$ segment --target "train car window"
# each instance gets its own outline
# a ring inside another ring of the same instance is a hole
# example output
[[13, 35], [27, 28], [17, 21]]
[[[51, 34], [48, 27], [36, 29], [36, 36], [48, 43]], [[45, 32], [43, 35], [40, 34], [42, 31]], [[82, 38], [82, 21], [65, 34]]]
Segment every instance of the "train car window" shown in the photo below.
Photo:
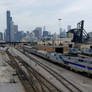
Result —
[[92, 53], [92, 49], [90, 49], [89, 52]]
[[85, 61], [81, 59], [77, 60], [80, 62], [84, 62]]
[[71, 59], [69, 56], [68, 59]]
[[56, 54], [53, 55], [56, 56]]
[[87, 63], [87, 61], [84, 61], [84, 63]]
[[58, 60], [57, 56], [56, 59]]
[[92, 64], [92, 62], [89, 63]]
[[59, 54], [59, 58], [62, 59], [62, 56], [60, 55]]

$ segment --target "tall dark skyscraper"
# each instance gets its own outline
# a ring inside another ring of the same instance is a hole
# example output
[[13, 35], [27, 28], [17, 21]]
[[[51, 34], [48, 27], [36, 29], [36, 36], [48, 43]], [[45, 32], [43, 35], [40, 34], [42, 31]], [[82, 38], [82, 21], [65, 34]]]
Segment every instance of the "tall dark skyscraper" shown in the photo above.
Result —
[[7, 11], [6, 14], [6, 26], [7, 24], [6, 29], [4, 35], [4, 40], [7, 42], [17, 42], [18, 40], [18, 36], [17, 38], [18, 34], [18, 25], [15, 25], [13, 19], [12, 19], [10, 11]]
[[12, 18], [10, 12], [11, 11], [7, 11], [6, 14], [7, 20], [6, 18], [7, 23], [6, 21], [7, 25], [6, 34], [6, 42], [11, 42], [11, 24]]

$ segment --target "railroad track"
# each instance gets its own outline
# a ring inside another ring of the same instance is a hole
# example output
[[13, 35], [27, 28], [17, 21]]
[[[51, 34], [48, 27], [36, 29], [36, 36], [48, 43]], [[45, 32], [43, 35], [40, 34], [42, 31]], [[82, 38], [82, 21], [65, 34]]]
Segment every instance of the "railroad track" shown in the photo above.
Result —
[[[31, 72], [34, 76], [40, 83], [41, 84], [46, 87], [49, 91], [50, 92], [54, 92], [52, 91], [58, 92], [62, 92], [52, 84], [44, 77], [35, 70], [30, 66], [22, 59], [19, 57], [16, 58], [23, 64], [23, 65], [27, 70], [29, 73], [30, 74]], [[43, 90], [43, 92], [44, 92], [44, 91]]]
[[[76, 86], [65, 78], [59, 74], [50, 67], [47, 65], [40, 62], [38, 62], [40, 61], [34, 58], [30, 55], [26, 53], [25, 54], [26, 56], [36, 63], [40, 66], [47, 71], [59, 81], [61, 82], [61, 85], [62, 83], [65, 87], [65, 89], [66, 87], [69, 92], [84, 92]], [[21, 52], [24, 54], [22, 51]]]
[[[51, 83], [43, 76], [40, 74], [30, 66], [21, 58], [17, 56], [16, 59], [17, 59], [22, 63], [20, 64], [24, 64], [23, 65], [27, 70], [29, 73], [30, 74], [31, 72], [40, 83], [41, 84], [45, 86], [49, 91], [50, 92], [54, 92], [52, 91], [58, 92], [62, 92], [60, 90]], [[44, 92], [44, 91], [43, 90], [43, 92]]]
[[21, 82], [25, 90], [25, 92], [41, 92], [43, 92], [38, 90], [38, 91], [36, 90], [38, 89], [32, 86], [33, 84], [31, 80], [29, 80], [29, 79], [25, 72], [21, 69], [19, 65], [16, 61], [15, 59], [17, 59], [13, 56], [7, 51], [7, 53], [10, 59], [10, 61], [6, 62], [14, 69], [15, 69], [19, 79], [20, 79]]
[[[58, 89], [58, 88], [53, 85], [52, 83], [50, 83], [49, 81], [47, 81], [47, 79], [45, 78], [26, 63], [20, 57], [16, 56], [16, 57], [13, 56], [9, 52], [7, 54], [9, 55], [10, 58], [12, 57], [13, 60], [14, 60], [14, 62], [17, 62], [15, 60], [18, 60], [19, 63], [21, 63], [26, 68], [24, 69], [25, 75], [23, 75], [24, 77], [27, 75], [27, 77], [29, 82], [29, 86], [31, 84], [32, 88], [35, 89], [34, 92], [64, 92]], [[28, 89], [26, 89], [26, 92], [30, 92], [30, 91], [27, 91]], [[26, 69], [27, 72], [25, 72], [25, 69]], [[18, 77], [21, 78], [21, 75]], [[14, 58], [16, 59], [14, 60]], [[12, 63], [12, 62], [11, 63]], [[21, 79], [20, 80], [21, 80]], [[31, 91], [32, 92], [32, 91]]]

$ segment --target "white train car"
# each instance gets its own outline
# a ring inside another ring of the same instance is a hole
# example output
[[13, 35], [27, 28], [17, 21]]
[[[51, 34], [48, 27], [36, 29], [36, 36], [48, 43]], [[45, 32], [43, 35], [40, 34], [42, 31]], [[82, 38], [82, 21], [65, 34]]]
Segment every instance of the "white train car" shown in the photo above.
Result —
[[76, 70], [74, 71], [85, 72], [89, 74], [92, 74], [92, 58], [90, 58], [90, 60], [86, 58], [87, 59], [85, 59], [78, 57], [64, 57], [63, 59], [64, 61], [67, 65], [68, 66], [72, 69]]
[[72, 55], [77, 55], [79, 52], [77, 48], [69, 48], [69, 49], [68, 53]]
[[47, 58], [48, 58], [54, 62], [57, 63], [61, 64], [62, 62], [63, 64], [62, 58], [63, 60], [62, 56], [64, 56], [60, 53], [51, 52], [47, 53]]
[[79, 72], [86, 72], [84, 73], [92, 74], [92, 58], [88, 59], [89, 58], [74, 57], [70, 56], [65, 56], [60, 53], [50, 52], [49, 53], [47, 52], [44, 54], [43, 52], [42, 55], [40, 51], [39, 55], [43, 56], [48, 59], [55, 63], [61, 64], [65, 66], [69, 67], [69, 68]]
[[89, 58], [84, 58], [76, 56], [77, 57], [73, 56], [65, 56], [60, 53], [52, 52], [48, 52], [34, 49], [29, 49], [28, 47], [24, 49], [27, 50], [27, 51], [39, 56], [51, 61], [51, 62], [60, 64], [64, 66], [69, 67], [69, 68], [79, 72], [84, 72], [88, 74], [92, 74], [92, 60], [91, 56], [89, 60]]
[[84, 48], [82, 49], [81, 50], [81, 54], [83, 54], [87, 55], [92, 56], [92, 49]]

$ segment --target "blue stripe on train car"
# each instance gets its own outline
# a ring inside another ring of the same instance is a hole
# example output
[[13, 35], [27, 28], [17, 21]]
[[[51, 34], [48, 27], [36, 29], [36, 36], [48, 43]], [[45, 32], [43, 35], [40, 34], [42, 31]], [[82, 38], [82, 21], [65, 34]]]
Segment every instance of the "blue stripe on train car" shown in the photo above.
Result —
[[90, 67], [83, 65], [75, 63], [74, 63], [67, 61], [64, 60], [64, 62], [77, 66], [84, 68], [89, 68], [87, 69], [92, 70], [92, 67]]
[[89, 70], [92, 70], [92, 67], [88, 67]]

